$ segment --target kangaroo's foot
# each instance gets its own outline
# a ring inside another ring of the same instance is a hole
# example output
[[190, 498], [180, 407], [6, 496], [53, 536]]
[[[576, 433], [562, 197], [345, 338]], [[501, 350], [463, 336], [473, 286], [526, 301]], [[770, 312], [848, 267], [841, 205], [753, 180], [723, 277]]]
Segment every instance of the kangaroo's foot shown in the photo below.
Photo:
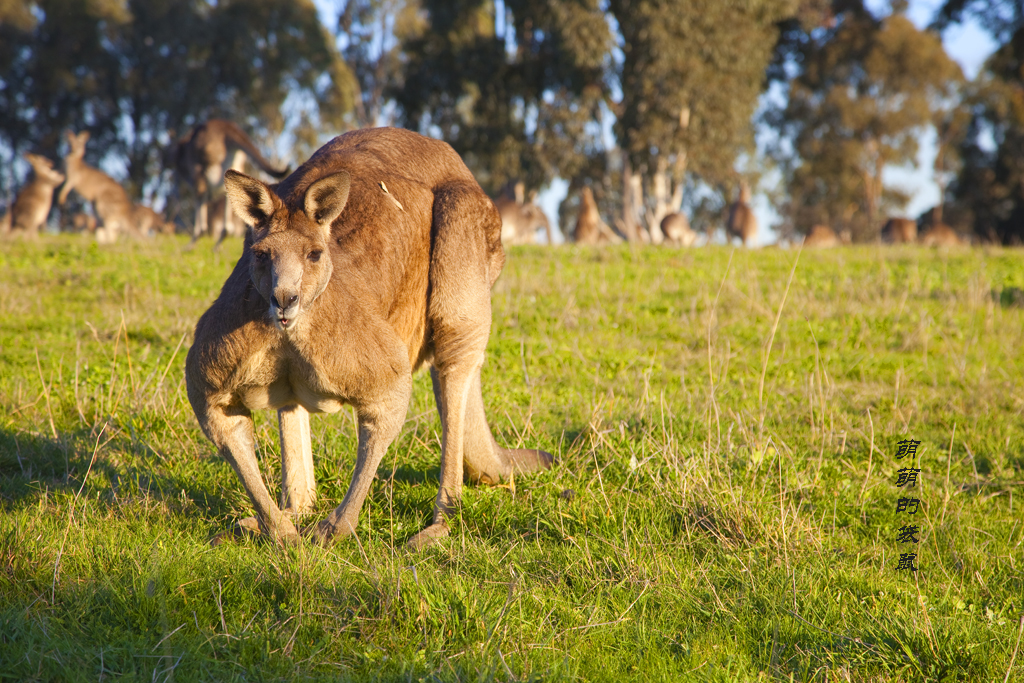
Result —
[[502, 449], [505, 457], [516, 473], [525, 473], [543, 470], [550, 469], [553, 463], [554, 459], [553, 455], [542, 450], [536, 449]]
[[419, 551], [424, 549], [436, 543], [450, 534], [449, 526], [444, 522], [432, 524], [421, 531], [414, 536], [407, 542], [407, 546], [410, 550]]
[[211, 547], [215, 547], [229, 540], [239, 540], [245, 538], [254, 538], [259, 536], [260, 532], [258, 521], [255, 517], [248, 517], [237, 521], [233, 527], [228, 530], [217, 533], [211, 538], [210, 543]]

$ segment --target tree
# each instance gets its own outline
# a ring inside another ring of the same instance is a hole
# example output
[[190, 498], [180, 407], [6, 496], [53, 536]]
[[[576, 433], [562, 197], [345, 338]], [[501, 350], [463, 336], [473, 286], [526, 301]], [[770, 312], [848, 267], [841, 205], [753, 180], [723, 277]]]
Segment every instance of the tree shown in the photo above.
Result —
[[977, 19], [1001, 45], [987, 61], [971, 88], [967, 99], [969, 122], [965, 134], [954, 141], [953, 151], [961, 160], [959, 172], [950, 187], [950, 209], [981, 236], [994, 241], [1018, 244], [1024, 242], [1024, 5], [1006, 0], [947, 0], [938, 13], [934, 24], [939, 30], [969, 17]]
[[528, 188], [541, 188], [557, 175], [572, 177], [601, 146], [599, 120], [601, 105], [608, 100], [605, 73], [612, 35], [597, 0], [423, 0], [423, 29], [405, 38], [404, 51], [408, 60], [403, 86], [387, 90], [400, 107], [400, 121], [409, 127], [446, 139], [462, 155], [485, 189], [493, 194], [521, 179]]
[[901, 10], [905, 6], [895, 2], [895, 12], [882, 20], [875, 18], [859, 0], [838, 0], [826, 25], [788, 36], [789, 62], [782, 67], [796, 70], [785, 105], [771, 112], [766, 119], [780, 131], [780, 142], [773, 151], [784, 167], [790, 200], [787, 213], [797, 231], [806, 233], [816, 222], [850, 230], [856, 240], [867, 240], [877, 236], [884, 212], [903, 205], [907, 198], [899, 189], [885, 185], [882, 172], [887, 166], [912, 164], [917, 156], [919, 131], [945, 118], [958, 103], [958, 91], [964, 79], [958, 65], [947, 55], [937, 34], [917, 29]]
[[[637, 239], [635, 221], [645, 220], [654, 235], [663, 215], [680, 209], [687, 170], [709, 185], [730, 184], [735, 174], [734, 169], [738, 156], [753, 149], [751, 118], [765, 83], [765, 74], [778, 34], [777, 23], [794, 10], [789, 0], [763, 0], [751, 2], [724, 2], [720, 0], [677, 1], [610, 0], [609, 6], [621, 33], [623, 58], [619, 80], [622, 95], [617, 107], [616, 135], [627, 157], [624, 166], [625, 207], [623, 223], [628, 238]], [[643, 200], [643, 186], [650, 188], [650, 201]]]
[[[162, 148], [172, 140], [168, 130], [182, 131], [208, 117], [232, 118], [255, 132], [274, 136], [302, 114], [315, 119], [322, 129], [341, 128], [352, 105], [352, 80], [310, 0], [26, 0], [3, 6], [16, 8], [17, 21], [0, 22], [0, 153], [12, 160], [28, 147], [56, 159], [63, 129], [88, 129], [92, 135], [89, 152], [92, 164], [107, 156], [114, 167], [124, 166], [129, 192], [136, 198], [161, 170]], [[13, 179], [0, 170], [0, 183], [9, 188]]]
[[973, 114], [969, 128], [958, 150], [963, 160], [960, 172], [951, 187], [953, 208], [970, 219], [977, 234], [996, 241], [1019, 244], [1024, 241], [1024, 24], [987, 61], [975, 84], [969, 103]]
[[394, 118], [386, 92], [389, 88], [399, 92], [404, 86], [405, 55], [402, 48], [403, 42], [422, 36], [426, 24], [417, 0], [348, 0], [338, 18], [338, 32], [343, 44], [342, 55], [353, 72], [358, 85], [358, 95], [355, 101], [356, 124], [360, 127], [390, 125]]

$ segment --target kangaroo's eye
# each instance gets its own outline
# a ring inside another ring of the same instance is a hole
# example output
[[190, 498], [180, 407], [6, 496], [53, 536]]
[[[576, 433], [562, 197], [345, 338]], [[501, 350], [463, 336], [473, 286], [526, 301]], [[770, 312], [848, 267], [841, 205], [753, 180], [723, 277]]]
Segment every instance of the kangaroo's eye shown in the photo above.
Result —
[[314, 250], [307, 255], [307, 259], [311, 262], [317, 262], [321, 259], [322, 251], [320, 250]]

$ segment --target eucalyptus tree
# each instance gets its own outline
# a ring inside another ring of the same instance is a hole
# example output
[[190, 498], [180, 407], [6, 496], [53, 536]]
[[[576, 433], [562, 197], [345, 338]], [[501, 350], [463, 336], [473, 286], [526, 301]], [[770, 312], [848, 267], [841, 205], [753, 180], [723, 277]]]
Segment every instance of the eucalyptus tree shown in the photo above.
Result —
[[[609, 0], [609, 8], [617, 24], [621, 40], [622, 62], [618, 77], [622, 97], [616, 108], [616, 135], [625, 154], [623, 223], [627, 236], [637, 239], [634, 224], [644, 220], [653, 231], [664, 215], [679, 210], [687, 171], [711, 186], [738, 186], [734, 169], [740, 155], [753, 152], [752, 116], [765, 86], [766, 73], [778, 35], [778, 23], [795, 10], [792, 0]], [[650, 188], [645, 201], [644, 187]]]
[[406, 63], [403, 85], [388, 90], [399, 106], [401, 123], [441, 137], [457, 148], [487, 190], [493, 194], [519, 180], [532, 189], [541, 188], [557, 176], [572, 177], [602, 148], [598, 120], [608, 94], [606, 77], [612, 45], [610, 28], [598, 0], [421, 0], [423, 24], [403, 39]]
[[[92, 135], [89, 154], [94, 160], [107, 156], [115, 167], [123, 166], [129, 190], [137, 197], [147, 181], [160, 172], [162, 149], [172, 140], [167, 131], [182, 132], [196, 122], [212, 117], [230, 118], [270, 138], [288, 124], [285, 117], [308, 116], [322, 129], [340, 129], [352, 104], [353, 80], [310, 0], [8, 0], [3, 6], [17, 21], [0, 21], [0, 153], [12, 159], [28, 147], [56, 158], [62, 129], [88, 129]], [[11, 184], [9, 175], [0, 181]]]
[[989, 58], [972, 84], [968, 99], [969, 125], [954, 151], [961, 159], [959, 171], [950, 188], [952, 221], [969, 224], [977, 234], [995, 241], [1018, 244], [1024, 241], [1024, 5], [1004, 0], [948, 0], [939, 11], [935, 23], [939, 28], [970, 18], [977, 19], [1000, 45]]
[[886, 184], [883, 172], [886, 167], [913, 164], [917, 157], [919, 136], [926, 127], [949, 119], [957, 104], [964, 77], [958, 65], [948, 56], [937, 33], [917, 29], [904, 13], [905, 3], [894, 3], [895, 11], [885, 18], [876, 18], [860, 0], [837, 0], [823, 26], [792, 28], [786, 38], [789, 58], [786, 67], [798, 71], [790, 81], [787, 102], [767, 116], [782, 136], [774, 152], [784, 165], [789, 199], [788, 215], [798, 231], [806, 233], [816, 222], [851, 230], [855, 240], [871, 239], [877, 235], [884, 211], [901, 207], [908, 198], [900, 188]]

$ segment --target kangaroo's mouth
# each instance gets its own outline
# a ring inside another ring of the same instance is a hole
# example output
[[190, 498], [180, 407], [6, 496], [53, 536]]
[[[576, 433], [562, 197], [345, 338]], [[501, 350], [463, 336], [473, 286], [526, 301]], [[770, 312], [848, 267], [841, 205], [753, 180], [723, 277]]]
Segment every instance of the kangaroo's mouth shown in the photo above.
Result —
[[294, 322], [294, 318], [286, 318], [282, 317], [277, 319], [282, 328], [286, 329]]

